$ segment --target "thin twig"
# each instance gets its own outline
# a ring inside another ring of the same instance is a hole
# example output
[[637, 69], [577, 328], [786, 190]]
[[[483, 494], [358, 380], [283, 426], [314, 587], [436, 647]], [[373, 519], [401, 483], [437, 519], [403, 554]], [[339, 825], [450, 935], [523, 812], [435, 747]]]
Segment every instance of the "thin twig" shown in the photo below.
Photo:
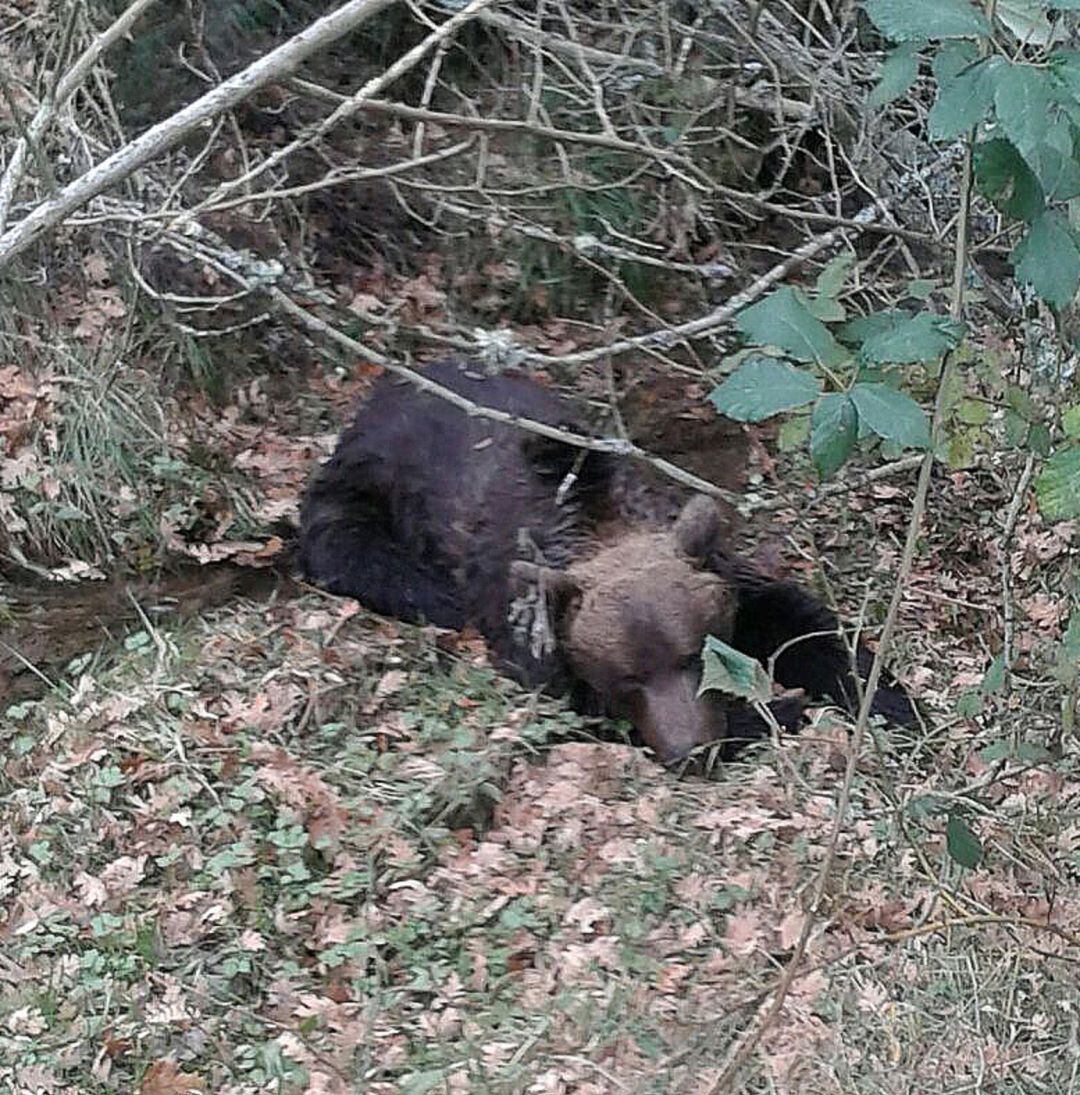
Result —
[[1003, 617], [1003, 648], [1002, 653], [1005, 689], [1008, 690], [1012, 668], [1015, 625], [1015, 609], [1012, 584], [1011, 543], [1034, 470], [1036, 458], [1034, 453], [1029, 452], [1019, 478], [1007, 513], [1000, 544], [1002, 575]]

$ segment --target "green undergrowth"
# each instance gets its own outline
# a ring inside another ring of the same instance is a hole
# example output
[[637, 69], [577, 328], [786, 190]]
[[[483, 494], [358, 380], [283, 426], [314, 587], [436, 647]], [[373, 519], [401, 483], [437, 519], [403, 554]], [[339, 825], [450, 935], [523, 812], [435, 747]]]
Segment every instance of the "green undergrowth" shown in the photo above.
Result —
[[[640, 750], [591, 738], [598, 727], [492, 673], [475, 644], [381, 621], [345, 603], [314, 597], [237, 607], [173, 630], [143, 630], [71, 671], [48, 698], [11, 707], [0, 720], [6, 761], [0, 779], [0, 907], [4, 936], [0, 1014], [0, 1090], [79, 1092], [511, 1092], [706, 1091], [738, 1039], [757, 1022], [803, 928], [832, 828], [837, 780], [846, 760], [847, 731], [825, 717], [780, 748], [761, 746], [706, 779], [674, 779]], [[877, 747], [860, 760], [850, 811], [800, 974], [744, 1077], [744, 1091], [956, 1091], [980, 1067], [1012, 1082], [1011, 1091], [1069, 1090], [1073, 933], [1080, 921], [1079, 784], [1066, 756], [1058, 770], [1006, 767], [976, 795], [959, 762], [969, 745], [958, 732], [912, 749], [879, 728]], [[980, 869], [964, 872], [946, 854], [946, 815], [962, 812], [986, 849]], [[1053, 895], [1042, 884], [1047, 860], [1056, 865]]]

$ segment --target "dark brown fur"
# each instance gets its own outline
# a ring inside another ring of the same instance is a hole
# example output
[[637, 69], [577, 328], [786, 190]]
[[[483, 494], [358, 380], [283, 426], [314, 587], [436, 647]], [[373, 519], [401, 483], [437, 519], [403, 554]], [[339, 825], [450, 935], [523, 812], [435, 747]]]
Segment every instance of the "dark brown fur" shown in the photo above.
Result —
[[[711, 694], [697, 697], [702, 641], [710, 634], [765, 662], [784, 644], [806, 634], [826, 632], [788, 646], [775, 665], [779, 684], [852, 707], [857, 687], [833, 615], [798, 586], [766, 578], [728, 550], [728, 530], [712, 502], [698, 496], [679, 510], [679, 491], [646, 483], [628, 462], [575, 448], [462, 412], [443, 400], [384, 376], [312, 483], [302, 510], [301, 565], [309, 577], [335, 592], [354, 596], [379, 613], [456, 629], [471, 623], [486, 636], [498, 661], [526, 683], [571, 692], [579, 706], [627, 717], [663, 762], [675, 761], [699, 744], [761, 734], [765, 726], [747, 706]], [[577, 409], [544, 387], [520, 376], [482, 378], [456, 362], [431, 366], [426, 375], [477, 403], [553, 425], [585, 430]], [[874, 697], [877, 709], [903, 723], [914, 719], [910, 704], [899, 686], [888, 684]], [[799, 704], [779, 700], [775, 711], [783, 724], [796, 722]]]

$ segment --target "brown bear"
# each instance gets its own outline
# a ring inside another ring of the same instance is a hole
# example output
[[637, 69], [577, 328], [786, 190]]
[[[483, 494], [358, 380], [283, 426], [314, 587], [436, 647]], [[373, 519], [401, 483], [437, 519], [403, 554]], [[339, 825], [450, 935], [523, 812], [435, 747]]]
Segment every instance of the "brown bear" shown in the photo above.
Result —
[[[526, 684], [569, 694], [578, 709], [626, 717], [663, 763], [676, 762], [700, 745], [762, 736], [767, 726], [748, 705], [711, 691], [698, 696], [703, 640], [712, 635], [765, 664], [775, 656], [774, 679], [782, 686], [853, 709], [858, 689], [834, 615], [798, 585], [767, 578], [728, 549], [729, 532], [716, 505], [700, 494], [686, 501], [678, 487], [648, 481], [630, 459], [579, 448], [467, 412], [388, 374], [382, 377], [306, 493], [301, 512], [300, 566], [306, 576], [330, 591], [355, 597], [378, 613], [453, 629], [474, 625], [486, 638], [498, 662]], [[428, 367], [425, 376], [476, 405], [583, 433], [586, 428], [576, 407], [535, 381], [515, 375], [483, 376], [457, 361]], [[903, 689], [889, 680], [876, 693], [873, 709], [900, 723], [912, 724], [915, 715]], [[802, 702], [787, 698], [772, 704], [777, 721], [789, 728], [797, 723]], [[870, 655], [862, 649], [857, 660], [863, 674]]]

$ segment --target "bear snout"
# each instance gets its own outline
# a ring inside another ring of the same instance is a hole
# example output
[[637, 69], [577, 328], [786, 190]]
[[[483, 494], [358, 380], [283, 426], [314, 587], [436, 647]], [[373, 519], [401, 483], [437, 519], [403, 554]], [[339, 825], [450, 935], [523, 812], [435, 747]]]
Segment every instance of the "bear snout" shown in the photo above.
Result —
[[668, 765], [677, 763], [698, 746], [722, 740], [726, 737], [727, 721], [722, 707], [707, 696], [697, 696], [700, 674], [699, 669], [683, 670], [647, 679], [639, 688], [631, 718], [645, 743], [651, 748], [661, 763]]

